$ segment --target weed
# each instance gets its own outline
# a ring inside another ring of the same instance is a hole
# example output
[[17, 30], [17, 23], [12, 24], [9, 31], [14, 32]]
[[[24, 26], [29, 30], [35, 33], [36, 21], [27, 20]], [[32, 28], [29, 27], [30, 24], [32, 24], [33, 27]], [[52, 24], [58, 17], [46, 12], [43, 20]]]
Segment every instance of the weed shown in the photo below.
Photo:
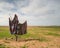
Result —
[[0, 48], [5, 48], [5, 45], [4, 44], [0, 44]]
[[38, 40], [42, 42], [43, 41], [49, 41], [44, 37], [42, 37]]
[[51, 32], [49, 32], [45, 35], [51, 35], [56, 36], [60, 36], [60, 34]]
[[22, 48], [29, 48], [25, 45], [23, 46], [20, 47]]

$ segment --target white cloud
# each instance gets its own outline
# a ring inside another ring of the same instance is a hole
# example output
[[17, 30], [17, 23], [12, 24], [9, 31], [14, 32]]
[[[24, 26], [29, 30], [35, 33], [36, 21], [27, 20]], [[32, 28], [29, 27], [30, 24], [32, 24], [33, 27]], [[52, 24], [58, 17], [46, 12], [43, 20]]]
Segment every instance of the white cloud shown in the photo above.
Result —
[[60, 12], [59, 14], [60, 10], [60, 2], [59, 4], [60, 1], [58, 0], [19, 0], [15, 1], [17, 0], [11, 1], [5, 1], [7, 0], [0, 2], [0, 25], [8, 25], [8, 20], [9, 16], [15, 17], [14, 16], [15, 13], [18, 15], [19, 19], [20, 22], [24, 22], [26, 19], [28, 21], [28, 25], [60, 25], [60, 21], [59, 23], [60, 17]]
[[6, 2], [0, 2], [0, 11], [5, 12], [3, 11], [8, 11], [13, 8], [14, 8], [14, 5]]
[[[31, 15], [32, 17], [32, 15], [34, 16], [37, 15], [35, 16], [39, 15], [39, 17], [42, 13], [43, 14], [49, 10], [49, 6], [48, 8], [47, 3], [41, 0], [32, 0], [29, 5], [30, 6], [28, 6], [21, 8], [21, 11], [27, 15]], [[44, 2], [44, 3], [43, 4], [43, 2]]]

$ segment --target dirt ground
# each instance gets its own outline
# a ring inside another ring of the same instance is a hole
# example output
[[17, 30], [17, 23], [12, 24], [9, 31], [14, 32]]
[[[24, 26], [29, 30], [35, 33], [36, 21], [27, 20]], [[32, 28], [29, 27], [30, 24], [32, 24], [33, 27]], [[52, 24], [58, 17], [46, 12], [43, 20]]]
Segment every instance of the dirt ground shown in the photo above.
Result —
[[45, 41], [33, 40], [34, 39], [30, 40], [20, 40], [18, 41], [7, 39], [8, 40], [4, 39], [0, 39], [0, 45], [3, 44], [4, 44], [6, 48], [60, 48], [60, 38], [58, 37], [59, 38], [55, 37], [56, 38], [49, 36], [46, 37], [50, 39], [49, 41]]

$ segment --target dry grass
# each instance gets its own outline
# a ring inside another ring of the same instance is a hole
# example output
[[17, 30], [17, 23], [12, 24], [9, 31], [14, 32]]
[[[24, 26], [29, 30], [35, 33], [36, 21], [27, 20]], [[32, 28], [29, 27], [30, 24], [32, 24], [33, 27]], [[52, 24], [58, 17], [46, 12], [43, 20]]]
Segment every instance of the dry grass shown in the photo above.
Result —
[[[14, 35], [11, 36], [11, 34], [9, 33], [8, 27], [6, 27], [6, 28], [5, 27], [0, 27], [0, 48], [60, 48], [60, 27], [39, 27], [39, 26], [38, 27], [28, 27], [27, 31], [28, 33], [24, 35], [19, 36], [18, 41], [15, 41], [15, 38]], [[4, 31], [6, 31], [4, 32]], [[2, 34], [2, 33], [4, 33]], [[4, 29], [5, 28], [5, 29]]]

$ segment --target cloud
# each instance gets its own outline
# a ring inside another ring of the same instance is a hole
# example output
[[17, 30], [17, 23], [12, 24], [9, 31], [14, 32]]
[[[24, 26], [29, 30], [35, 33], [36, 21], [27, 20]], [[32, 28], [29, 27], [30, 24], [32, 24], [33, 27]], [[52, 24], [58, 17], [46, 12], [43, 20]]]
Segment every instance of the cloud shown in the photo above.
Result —
[[12, 9], [13, 7], [14, 9], [14, 5], [6, 2], [0, 2], [0, 11], [6, 11], [4, 10], [8, 11]]
[[32, 0], [30, 4], [28, 4], [30, 5], [21, 9], [23, 13], [27, 14], [27, 15], [40, 16], [47, 15], [48, 13], [48, 17], [51, 13], [52, 15], [53, 17], [53, 14], [57, 14], [58, 11], [58, 14], [60, 10], [59, 7], [60, 9], [60, 4], [58, 3], [56, 3], [60, 1], [55, 2], [57, 1], [55, 0]]
[[18, 15], [20, 21], [23, 22], [25, 20], [29, 21], [28, 22], [28, 25], [60, 25], [60, 21], [59, 23], [60, 17], [60, 0], [0, 0], [0, 18], [1, 22], [0, 20], [0, 25], [4, 24], [2, 25], [8, 25], [8, 20], [9, 16], [12, 16], [12, 18], [15, 13]]

